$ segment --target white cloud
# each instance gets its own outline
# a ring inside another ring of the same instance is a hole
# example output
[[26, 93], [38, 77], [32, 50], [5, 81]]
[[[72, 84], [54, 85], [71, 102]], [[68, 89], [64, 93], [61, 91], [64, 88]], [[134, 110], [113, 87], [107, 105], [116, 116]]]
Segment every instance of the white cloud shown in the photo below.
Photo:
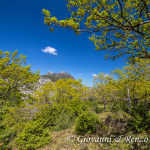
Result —
[[97, 77], [97, 74], [92, 74], [93, 77]]
[[57, 50], [54, 48], [47, 46], [49, 47], [47, 47], [41, 51], [44, 51], [42, 52], [49, 53], [55, 55], [57, 55]]

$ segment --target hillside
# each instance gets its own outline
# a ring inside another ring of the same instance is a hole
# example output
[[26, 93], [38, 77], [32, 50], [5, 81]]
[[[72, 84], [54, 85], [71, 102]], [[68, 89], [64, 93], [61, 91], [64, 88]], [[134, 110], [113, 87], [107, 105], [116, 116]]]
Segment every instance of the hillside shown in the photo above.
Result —
[[73, 76], [66, 72], [62, 71], [59, 73], [48, 72], [46, 75], [41, 75], [42, 78], [50, 79], [52, 82], [55, 82], [59, 80], [60, 79], [64, 79], [68, 78], [66, 79], [72, 78], [70, 79], [75, 79]]

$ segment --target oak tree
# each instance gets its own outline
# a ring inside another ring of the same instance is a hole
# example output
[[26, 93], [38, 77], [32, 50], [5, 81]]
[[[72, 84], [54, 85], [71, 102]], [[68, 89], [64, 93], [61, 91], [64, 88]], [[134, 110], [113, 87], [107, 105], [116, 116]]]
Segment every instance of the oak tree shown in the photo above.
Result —
[[107, 55], [105, 55], [106, 60], [107, 58], [115, 59], [125, 54], [127, 55], [127, 59], [132, 58], [138, 57], [143, 58], [150, 58], [150, 1], [148, 0], [66, 0], [68, 9], [71, 13], [71, 17], [64, 20], [58, 20], [55, 16], [51, 16], [50, 11], [43, 9], [43, 14], [45, 15], [44, 20], [46, 25], [50, 26], [50, 31], [53, 31], [54, 27], [58, 26], [59, 27], [63, 27], [74, 31], [77, 35], [83, 32], [87, 32], [92, 35], [88, 38], [95, 44], [96, 50], [103, 50], [107, 52]]
[[27, 95], [26, 96], [26, 91], [29, 91], [33, 89], [34, 85], [39, 79], [39, 73], [38, 71], [34, 73], [35, 72], [31, 71], [30, 65], [25, 66], [26, 60], [26, 56], [22, 55], [18, 56], [18, 51], [15, 51], [14, 53], [6, 51], [7, 52], [4, 52], [0, 50], [0, 104], [3, 105], [9, 105], [14, 106], [18, 105], [23, 104], [25, 99], [24, 99]]

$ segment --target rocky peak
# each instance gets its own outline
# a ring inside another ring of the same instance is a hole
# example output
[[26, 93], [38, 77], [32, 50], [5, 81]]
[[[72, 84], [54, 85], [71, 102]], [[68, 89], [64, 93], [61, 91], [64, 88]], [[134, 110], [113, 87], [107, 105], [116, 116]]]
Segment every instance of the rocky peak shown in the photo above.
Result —
[[64, 78], [70, 79], [68, 78], [75, 79], [73, 76], [66, 72], [62, 71], [59, 73], [54, 73], [49, 71], [46, 75], [42, 75], [42, 78], [47, 78], [51, 80], [53, 82], [54, 82], [60, 79], [66, 79]]

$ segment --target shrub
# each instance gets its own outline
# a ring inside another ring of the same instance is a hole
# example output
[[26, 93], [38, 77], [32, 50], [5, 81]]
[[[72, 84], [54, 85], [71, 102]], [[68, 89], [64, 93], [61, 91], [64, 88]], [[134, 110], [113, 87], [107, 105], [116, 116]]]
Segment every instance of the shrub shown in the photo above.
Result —
[[142, 132], [143, 128], [143, 121], [142, 123], [143, 119], [144, 118], [142, 118], [138, 115], [134, 116], [135, 117], [131, 116], [133, 117], [129, 120], [128, 125], [127, 127], [129, 131], [135, 131], [133, 132], [138, 133]]
[[14, 140], [15, 141], [15, 145], [19, 146], [19, 149], [22, 150], [31, 150], [31, 149], [33, 150], [37, 148], [42, 147], [46, 144], [50, 143], [51, 141], [51, 137], [49, 132], [47, 128], [45, 128], [45, 123], [44, 119], [38, 119], [38, 120], [30, 122], [27, 123], [22, 130]]
[[2, 143], [2, 146], [0, 148], [5, 149], [11, 149], [12, 147], [12, 142], [17, 135], [27, 122], [32, 119], [33, 116], [28, 114], [28, 113], [27, 109], [18, 107], [6, 107], [0, 110], [0, 112], [1, 119], [0, 120], [0, 143]]
[[76, 116], [78, 116], [78, 115], [82, 113], [80, 112], [87, 110], [87, 107], [85, 103], [81, 100], [77, 98], [74, 99], [70, 101], [69, 100], [67, 104], [70, 108], [71, 106], [71, 108]]
[[10, 150], [12, 145], [11, 146], [10, 142], [14, 137], [16, 132], [13, 127], [12, 128], [1, 130], [0, 135], [0, 142], [2, 145], [1, 144], [0, 149], [4, 150], [7, 149], [5, 150]]
[[98, 102], [96, 101], [87, 101], [86, 103], [91, 109], [97, 113], [99, 113], [103, 112], [103, 108], [99, 107]]
[[148, 131], [150, 128], [150, 112], [149, 114], [150, 110], [149, 112], [150, 105], [145, 105], [145, 103], [144, 102], [140, 102], [136, 107], [132, 107], [131, 112], [131, 116], [132, 116], [130, 120], [128, 122], [127, 129], [130, 131], [132, 131], [136, 133], [139, 133], [143, 131]]
[[57, 121], [54, 129], [57, 131], [59, 130], [66, 129], [70, 127], [74, 124], [75, 118], [74, 114], [70, 112], [71, 113], [67, 112], [69, 113], [62, 113], [58, 120]]
[[42, 109], [41, 110], [41, 111], [36, 114], [36, 118], [37, 120], [40, 119], [44, 119], [45, 121], [45, 126], [51, 128], [53, 128], [55, 126], [56, 122], [58, 119], [60, 114], [61, 114], [60, 110], [57, 105], [53, 105], [52, 107], [46, 107]]
[[59, 104], [57, 107], [57, 109], [59, 113], [59, 115], [55, 123], [55, 127], [54, 128], [55, 130], [59, 130], [66, 129], [72, 126], [75, 120], [75, 114], [73, 109], [67, 104]]
[[113, 101], [111, 105], [111, 110], [112, 112], [116, 112], [120, 110], [120, 106], [119, 101]]
[[45, 122], [45, 126], [50, 128], [52, 130], [60, 130], [68, 128], [72, 126], [75, 120], [75, 117], [73, 109], [69, 106], [70, 105], [59, 103], [61, 104], [56, 104], [55, 106], [55, 103], [52, 107], [48, 107], [41, 110], [37, 115], [37, 119], [40, 118], [44, 118], [46, 123]]
[[85, 135], [83, 134], [87, 133], [91, 133], [89, 134], [96, 133], [98, 129], [98, 128], [102, 126], [102, 125], [96, 114], [95, 114], [91, 112], [83, 112], [81, 115], [80, 114], [76, 124], [75, 131], [77, 134]]

